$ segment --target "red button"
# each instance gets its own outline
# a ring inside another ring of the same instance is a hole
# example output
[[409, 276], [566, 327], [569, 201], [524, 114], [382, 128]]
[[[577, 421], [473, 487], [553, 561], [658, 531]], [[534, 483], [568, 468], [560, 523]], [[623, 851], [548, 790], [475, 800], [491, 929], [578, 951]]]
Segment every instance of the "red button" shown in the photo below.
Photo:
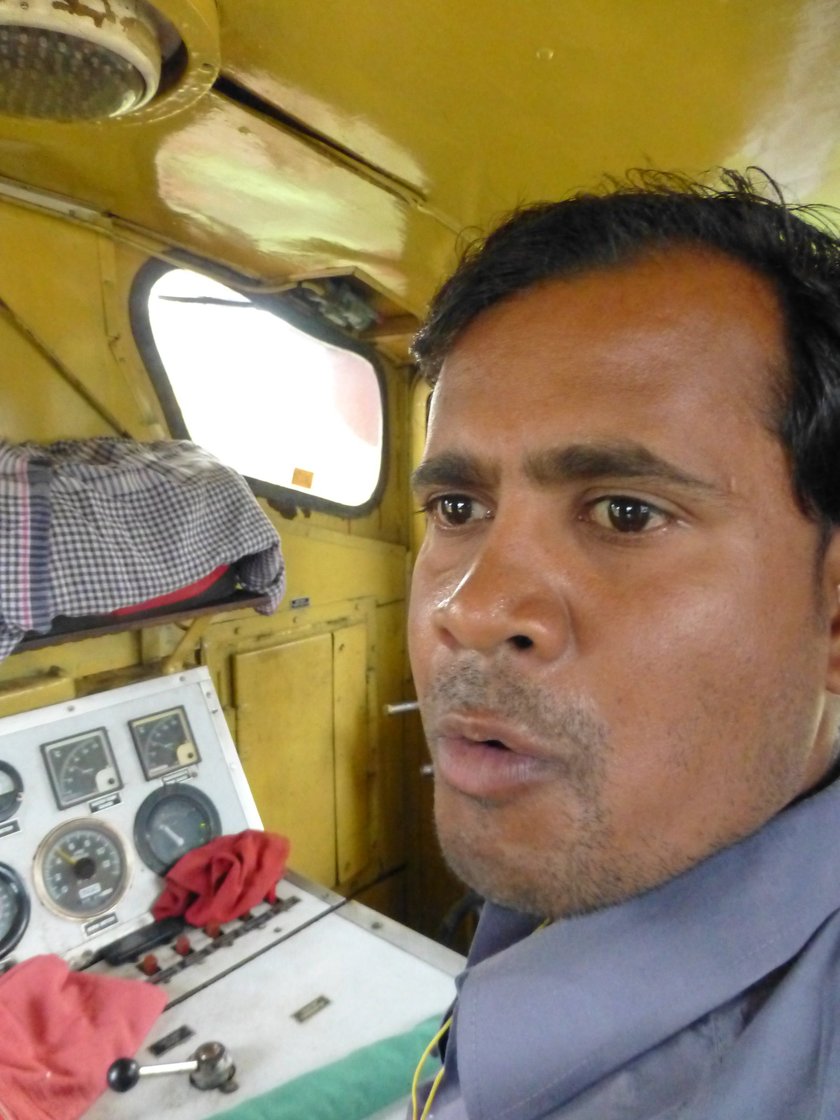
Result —
[[156, 956], [150, 953], [144, 956], [139, 963], [140, 970], [147, 976], [154, 976], [160, 969]]
[[183, 934], [178, 936], [174, 944], [174, 949], [177, 954], [183, 957], [189, 955], [192, 951], [192, 947], [187, 935]]

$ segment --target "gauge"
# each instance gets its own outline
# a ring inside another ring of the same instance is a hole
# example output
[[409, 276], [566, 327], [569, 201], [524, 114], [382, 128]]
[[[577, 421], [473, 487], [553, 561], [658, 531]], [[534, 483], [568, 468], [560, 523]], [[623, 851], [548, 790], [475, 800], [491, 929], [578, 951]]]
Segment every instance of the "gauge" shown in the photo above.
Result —
[[23, 797], [23, 784], [19, 774], [10, 764], [0, 761], [0, 821], [4, 821], [13, 816], [18, 810]]
[[20, 876], [8, 865], [0, 863], [0, 957], [5, 956], [18, 944], [28, 925], [30, 913], [30, 900]]
[[200, 761], [200, 756], [194, 741], [184, 709], [179, 707], [128, 722], [146, 779], [151, 779]]
[[41, 843], [35, 855], [34, 882], [40, 896], [46, 905], [60, 915], [76, 919], [83, 919], [100, 914], [114, 907], [128, 887], [130, 872], [128, 855], [120, 835], [111, 826], [85, 818], [67, 821], [50, 832]]
[[65, 808], [105, 793], [122, 788], [122, 783], [107, 734], [103, 728], [43, 745], [42, 752], [59, 809]]
[[142, 803], [135, 818], [134, 837], [138, 853], [145, 864], [154, 871], [162, 875], [185, 853], [208, 842], [221, 834], [221, 826], [218, 811], [209, 797], [196, 787], [179, 783], [154, 790]]

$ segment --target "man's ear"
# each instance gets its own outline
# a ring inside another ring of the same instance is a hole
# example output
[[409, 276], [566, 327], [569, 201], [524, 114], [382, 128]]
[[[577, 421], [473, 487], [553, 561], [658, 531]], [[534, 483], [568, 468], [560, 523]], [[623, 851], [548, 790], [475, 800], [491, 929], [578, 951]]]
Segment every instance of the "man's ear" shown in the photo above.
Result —
[[840, 695], [840, 529], [832, 529], [826, 549], [822, 569], [823, 584], [825, 597], [827, 622], [829, 627], [829, 653], [826, 674], [826, 687], [830, 692]]

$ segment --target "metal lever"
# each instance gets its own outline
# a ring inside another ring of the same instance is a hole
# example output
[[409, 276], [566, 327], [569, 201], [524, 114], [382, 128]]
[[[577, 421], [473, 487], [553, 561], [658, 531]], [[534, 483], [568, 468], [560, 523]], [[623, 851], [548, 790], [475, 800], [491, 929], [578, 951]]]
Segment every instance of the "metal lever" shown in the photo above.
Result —
[[189, 1072], [191, 1083], [199, 1089], [219, 1089], [227, 1094], [238, 1088], [235, 1078], [236, 1069], [230, 1055], [222, 1044], [217, 1042], [207, 1042], [198, 1047], [189, 1060], [141, 1066], [133, 1058], [121, 1058], [114, 1061], [109, 1068], [107, 1074], [108, 1087], [117, 1092], [126, 1092], [135, 1085], [141, 1077], [172, 1073]]
[[403, 714], [411, 712], [417, 711], [419, 707], [418, 701], [407, 701], [391, 704], [386, 704], [384, 707], [385, 714], [390, 716]]

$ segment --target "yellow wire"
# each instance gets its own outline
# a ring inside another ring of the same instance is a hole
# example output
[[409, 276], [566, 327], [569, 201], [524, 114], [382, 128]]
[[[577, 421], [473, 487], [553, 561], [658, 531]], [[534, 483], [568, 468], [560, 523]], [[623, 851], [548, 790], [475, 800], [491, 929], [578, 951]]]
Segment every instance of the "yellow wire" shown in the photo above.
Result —
[[[451, 1015], [435, 1035], [424, 1050], [416, 1067], [412, 1082], [411, 1090], [412, 1120], [418, 1120], [418, 1109], [417, 1091], [422, 1070], [432, 1051], [450, 1028], [452, 1021]], [[419, 1116], [419, 1120], [427, 1120], [431, 1106], [444, 1074], [443, 1065], [434, 1078], [422, 1112]], [[547, 918], [534, 929], [534, 934], [551, 924], [551, 919]]]
[[[418, 1108], [417, 1093], [421, 1072], [432, 1051], [449, 1029], [452, 1022], [451, 1015], [438, 1031], [429, 1043], [422, 1054], [415, 1070], [411, 1088], [412, 1120], [418, 1120]], [[444, 1071], [441, 1067], [434, 1080], [430, 1092], [419, 1120], [426, 1120], [431, 1103], [442, 1078]]]
[[427, 1120], [427, 1118], [438, 1088], [444, 1074], [444, 1068], [441, 1067], [434, 1079], [421, 1116], [419, 1120]]

